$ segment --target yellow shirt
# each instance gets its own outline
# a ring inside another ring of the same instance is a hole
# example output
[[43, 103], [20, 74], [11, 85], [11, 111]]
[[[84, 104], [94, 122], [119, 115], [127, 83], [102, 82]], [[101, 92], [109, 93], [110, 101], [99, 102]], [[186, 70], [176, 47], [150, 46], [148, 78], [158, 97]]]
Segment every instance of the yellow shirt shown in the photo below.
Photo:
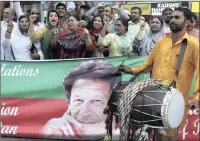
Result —
[[[173, 45], [172, 44], [171, 32], [165, 36], [159, 40], [158, 40], [147, 59], [144, 63], [137, 67], [131, 69], [135, 73], [142, 71], [142, 70], [147, 68], [151, 68], [152, 65], [152, 73], [151, 77], [154, 78], [158, 78], [164, 81], [164, 80], [169, 82], [167, 83], [172, 83], [173, 77], [176, 81], [176, 88], [183, 93], [184, 98], [185, 100], [185, 104], [189, 104], [190, 94], [190, 88], [194, 73], [196, 69], [196, 78], [194, 90], [195, 95], [195, 99], [199, 99], [199, 46], [199, 41], [194, 38], [195, 37], [189, 36], [186, 32], [185, 34], [182, 38]], [[183, 39], [187, 38], [187, 46], [181, 66], [178, 77], [179, 78], [175, 77], [175, 71], [177, 66], [178, 58], [180, 51]], [[186, 107], [186, 113], [188, 109]]]
[[108, 34], [104, 37], [99, 36], [98, 41], [98, 43], [102, 46], [108, 46], [109, 53], [109, 57], [118, 56], [122, 56], [127, 53], [129, 53], [133, 51], [133, 41], [127, 33], [124, 35], [119, 36], [115, 33], [110, 33]]

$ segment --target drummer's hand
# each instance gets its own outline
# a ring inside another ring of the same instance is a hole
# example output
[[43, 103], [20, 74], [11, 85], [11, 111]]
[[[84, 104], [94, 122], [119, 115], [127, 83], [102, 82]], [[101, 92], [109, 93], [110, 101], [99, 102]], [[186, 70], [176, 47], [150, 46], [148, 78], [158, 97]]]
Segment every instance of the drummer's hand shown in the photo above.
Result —
[[160, 129], [159, 131], [158, 129], [159, 134], [166, 136], [166, 133], [164, 129]]
[[124, 65], [120, 65], [119, 67], [118, 65], [119, 71], [129, 74], [133, 74], [132, 70], [130, 70], [132, 69]]
[[189, 109], [192, 110], [196, 110], [193, 108], [195, 105], [195, 108], [199, 108], [200, 102], [199, 100], [193, 99], [193, 101], [192, 99], [188, 105]]

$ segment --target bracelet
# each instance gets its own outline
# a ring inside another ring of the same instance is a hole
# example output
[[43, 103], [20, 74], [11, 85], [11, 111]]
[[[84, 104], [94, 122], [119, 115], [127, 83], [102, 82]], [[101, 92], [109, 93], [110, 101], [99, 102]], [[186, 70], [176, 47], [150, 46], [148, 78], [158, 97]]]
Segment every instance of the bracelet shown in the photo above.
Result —
[[6, 32], [11, 33], [11, 31], [6, 30]]

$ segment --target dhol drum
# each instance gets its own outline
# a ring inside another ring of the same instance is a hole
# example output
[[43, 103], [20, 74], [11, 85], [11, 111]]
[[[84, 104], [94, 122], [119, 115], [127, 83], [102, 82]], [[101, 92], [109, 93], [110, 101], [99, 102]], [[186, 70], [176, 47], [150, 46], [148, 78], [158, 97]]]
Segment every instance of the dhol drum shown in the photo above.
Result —
[[[170, 129], [177, 128], [180, 124], [184, 116], [185, 104], [185, 102], [181, 92], [174, 88], [168, 87], [164, 85], [159, 85], [155, 86], [148, 86], [146, 87], [141, 91], [137, 94], [132, 103], [130, 115], [130, 121], [132, 124], [140, 126], [141, 125], [147, 125], [152, 126], [152, 130], [153, 128], [164, 129]], [[114, 115], [118, 117], [119, 117], [118, 108], [118, 102], [121, 94], [123, 94], [123, 91], [127, 85], [132, 82], [121, 82], [115, 86], [108, 102], [108, 107], [110, 112]]]

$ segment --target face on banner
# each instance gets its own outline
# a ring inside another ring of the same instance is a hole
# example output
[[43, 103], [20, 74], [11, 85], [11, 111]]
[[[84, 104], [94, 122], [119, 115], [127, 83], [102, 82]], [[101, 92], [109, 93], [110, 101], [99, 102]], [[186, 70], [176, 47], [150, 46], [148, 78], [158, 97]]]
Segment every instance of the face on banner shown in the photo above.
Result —
[[83, 131], [82, 129], [84, 135], [90, 134], [94, 132], [95, 133], [96, 126], [99, 125], [103, 129], [99, 128], [99, 132], [105, 132], [105, 120], [106, 116], [102, 112], [106, 106], [109, 97], [110, 89], [110, 85], [106, 82], [99, 79], [79, 79], [74, 82], [74, 84], [72, 88], [69, 108], [68, 110], [72, 117], [83, 125]]
[[[121, 82], [121, 75], [120, 79], [116, 79], [112, 72], [117, 72], [117, 68], [109, 64], [104, 61], [85, 61], [78, 67], [68, 73], [64, 79], [64, 85], [66, 97], [69, 104], [67, 110], [62, 117], [50, 119], [42, 129], [41, 134], [49, 138], [54, 138], [52, 137], [61, 138], [59, 137], [70, 139], [68, 138], [77, 139], [102, 139], [106, 133], [105, 124], [106, 116], [103, 112], [107, 105], [108, 100], [110, 96], [110, 87], [117, 82]], [[106, 75], [112, 76], [111, 78]], [[116, 124], [113, 122], [113, 126]], [[98, 127], [98, 133], [96, 130]], [[113, 131], [115, 130], [113, 127]]]

